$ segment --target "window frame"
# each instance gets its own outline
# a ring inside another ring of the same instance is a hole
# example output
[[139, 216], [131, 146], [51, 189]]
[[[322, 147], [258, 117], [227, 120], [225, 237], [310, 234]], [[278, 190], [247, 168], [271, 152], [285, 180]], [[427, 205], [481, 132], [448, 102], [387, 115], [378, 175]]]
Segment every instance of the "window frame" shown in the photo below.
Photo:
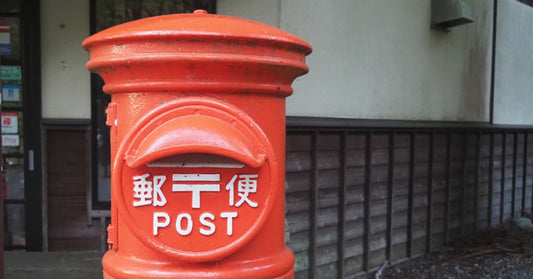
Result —
[[[95, 74], [91, 73], [90, 83], [91, 91], [91, 134], [90, 139], [91, 153], [90, 157], [91, 165], [91, 175], [93, 178], [89, 186], [90, 187], [89, 192], [91, 196], [89, 206], [91, 210], [98, 212], [102, 210], [109, 210], [111, 206], [111, 201], [103, 201], [99, 200], [98, 162], [99, 156], [99, 151], [97, 141], [98, 117], [106, 117], [102, 115], [98, 116], [98, 107], [97, 100], [99, 92], [98, 88], [101, 87], [99, 77]], [[97, 33], [97, 0], [90, 0], [89, 4], [90, 6], [90, 35]], [[207, 11], [211, 14], [216, 14], [216, 0], [208, 0], [208, 7]]]

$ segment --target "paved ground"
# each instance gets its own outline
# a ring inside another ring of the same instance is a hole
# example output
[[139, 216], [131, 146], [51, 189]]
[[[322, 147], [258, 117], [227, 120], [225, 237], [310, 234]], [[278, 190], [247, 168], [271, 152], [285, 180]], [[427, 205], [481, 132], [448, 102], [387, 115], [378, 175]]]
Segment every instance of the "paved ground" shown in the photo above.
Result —
[[102, 272], [101, 259], [104, 252], [34, 252], [12, 251], [5, 251], [5, 279], [59, 279], [63, 278], [78, 279], [84, 278], [85, 279], [102, 278]]
[[468, 279], [472, 278], [493, 279], [533, 279], [533, 223], [528, 219], [522, 217], [513, 219], [506, 222], [500, 227], [477, 232], [467, 238], [452, 243], [448, 247], [444, 247], [429, 254], [391, 267], [385, 267], [381, 279]]

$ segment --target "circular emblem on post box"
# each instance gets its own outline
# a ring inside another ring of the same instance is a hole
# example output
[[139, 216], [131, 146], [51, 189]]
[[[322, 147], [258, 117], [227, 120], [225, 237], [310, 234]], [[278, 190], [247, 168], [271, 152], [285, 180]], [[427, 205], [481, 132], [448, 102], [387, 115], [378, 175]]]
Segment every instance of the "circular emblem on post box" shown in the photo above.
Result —
[[113, 175], [113, 194], [119, 208], [120, 216], [140, 240], [156, 250], [189, 261], [207, 261], [220, 259], [236, 251], [256, 235], [270, 215], [277, 193], [284, 182], [279, 181], [278, 166], [271, 145], [259, 127], [243, 111], [232, 105], [214, 99], [191, 97], [161, 105], [141, 119], [126, 136], [117, 153]]

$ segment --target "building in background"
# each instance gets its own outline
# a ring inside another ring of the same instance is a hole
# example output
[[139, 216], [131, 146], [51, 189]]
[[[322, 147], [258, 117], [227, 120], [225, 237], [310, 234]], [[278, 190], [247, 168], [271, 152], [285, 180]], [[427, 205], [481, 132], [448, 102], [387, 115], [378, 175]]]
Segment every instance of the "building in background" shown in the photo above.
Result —
[[0, 3], [0, 22], [10, 22], [14, 54], [2, 57], [3, 118], [18, 124], [2, 125], [8, 191], [6, 199], [6, 245], [7, 249], [54, 250], [105, 249], [105, 229], [109, 214], [109, 179], [106, 127], [102, 125], [107, 98], [99, 90], [101, 82], [84, 68], [89, 56], [80, 43], [92, 33], [121, 22], [147, 16], [204, 8], [216, 13], [246, 18], [278, 27], [308, 41], [314, 50], [307, 60], [311, 72], [294, 83], [295, 94], [287, 99], [287, 243], [296, 255], [297, 278], [343, 278], [378, 267], [387, 260], [394, 262], [421, 254], [473, 231], [500, 224], [505, 219], [531, 211], [533, 200], [533, 78], [533, 33], [533, 3], [526, 0], [462, 0], [470, 9], [474, 22], [450, 28], [448, 32], [432, 27], [431, 1], [347, 0], [219, 0], [215, 1], [145, 0], [7, 0]]

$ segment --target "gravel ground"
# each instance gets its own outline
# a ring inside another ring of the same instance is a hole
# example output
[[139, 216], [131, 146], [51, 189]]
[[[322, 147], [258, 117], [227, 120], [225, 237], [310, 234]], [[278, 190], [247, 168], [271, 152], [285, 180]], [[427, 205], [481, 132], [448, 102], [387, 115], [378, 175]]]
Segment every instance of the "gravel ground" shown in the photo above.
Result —
[[373, 277], [381, 279], [390, 278], [415, 278], [419, 279], [428, 278], [434, 279], [455, 278], [497, 278], [528, 279], [533, 278], [533, 227], [529, 218], [518, 218], [507, 221], [502, 227], [487, 231], [479, 232], [466, 239], [457, 242], [426, 255], [391, 267], [387, 267]]

